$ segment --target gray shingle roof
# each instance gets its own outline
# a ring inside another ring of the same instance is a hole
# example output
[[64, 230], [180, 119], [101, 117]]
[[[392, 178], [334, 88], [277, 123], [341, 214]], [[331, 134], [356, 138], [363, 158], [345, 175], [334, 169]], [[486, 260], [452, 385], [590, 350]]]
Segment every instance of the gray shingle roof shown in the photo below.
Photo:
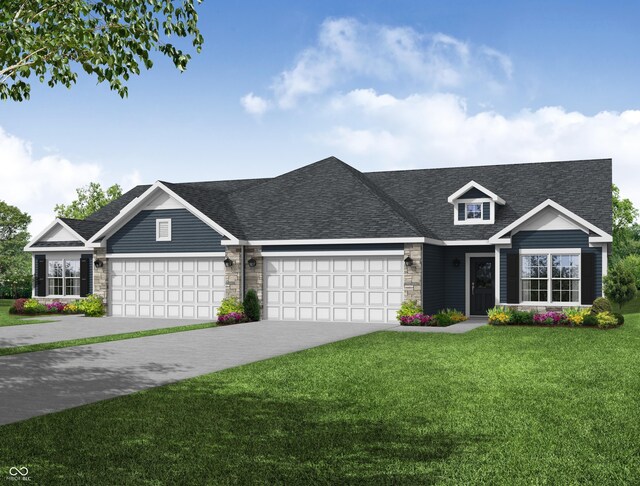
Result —
[[72, 229], [85, 239], [89, 238], [102, 228], [108, 221], [81, 220], [68, 218], [59, 218]]
[[[610, 234], [611, 230], [611, 191], [612, 161], [608, 159], [395, 171], [362, 173], [333, 156], [271, 179], [258, 179], [164, 184], [237, 238], [256, 240], [414, 237], [419, 236], [448, 240], [459, 239], [487, 239], [548, 198], [553, 200]], [[473, 179], [505, 200], [506, 206], [497, 205], [495, 225], [453, 225], [453, 206], [446, 201], [448, 197]], [[136, 187], [92, 215], [85, 221], [69, 220], [65, 222], [87, 239], [119, 213], [122, 208], [151, 186], [143, 185]]]

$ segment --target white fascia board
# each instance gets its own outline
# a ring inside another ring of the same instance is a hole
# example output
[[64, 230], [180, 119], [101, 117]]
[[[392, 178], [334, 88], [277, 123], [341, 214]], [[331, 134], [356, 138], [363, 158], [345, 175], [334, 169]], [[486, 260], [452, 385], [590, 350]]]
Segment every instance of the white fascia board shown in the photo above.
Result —
[[488, 240], [443, 240], [443, 246], [477, 246], [488, 245], [493, 244]]
[[410, 237], [406, 238], [365, 238], [343, 239], [323, 239], [289, 240], [238, 240], [232, 241], [224, 240], [220, 243], [223, 245], [238, 245], [257, 246], [280, 245], [289, 245], [344, 244], [366, 244], [389, 243], [424, 243], [426, 238], [420, 237]]
[[611, 238], [611, 236], [586, 220], [561, 205], [550, 199], [548, 199], [543, 202], [490, 238], [489, 241], [493, 243], [499, 240], [506, 234], [513, 230], [526, 221], [548, 207], [551, 207], [570, 219], [583, 226], [604, 238]]
[[506, 204], [505, 200], [500, 197], [480, 184], [472, 180], [461, 188], [448, 197], [447, 201], [452, 204], [459, 198], [472, 188], [475, 188], [486, 194], [495, 202], [501, 205], [505, 205]]
[[93, 253], [93, 248], [86, 246], [75, 246], [71, 247], [33, 247], [24, 249], [25, 252], [36, 253], [64, 252], [89, 252]]
[[124, 221], [128, 221], [131, 215], [145, 203], [149, 199], [156, 189], [160, 189], [168, 194], [183, 205], [186, 209], [213, 229], [228, 238], [233, 242], [228, 244], [238, 244], [238, 239], [175, 193], [159, 181], [156, 181], [153, 185], [148, 188], [144, 193], [132, 201], [120, 211], [120, 213], [90, 239], [88, 243], [95, 243], [97, 239], [106, 235], [110, 235], [116, 228], [119, 228], [119, 224]]
[[604, 236], [598, 236], [600, 237], [593, 236], [589, 237], [589, 243], [609, 243], [613, 242], [613, 240], [612, 236], [608, 235]]
[[260, 253], [264, 257], [350, 257], [373, 256], [404, 256], [404, 250], [364, 250], [362, 251], [309, 251], [287, 252], [270, 251]]
[[106, 258], [113, 259], [132, 259], [136, 258], [140, 259], [147, 258], [224, 258], [225, 254], [224, 252], [187, 252], [183, 253], [116, 253], [106, 254]]
[[47, 227], [36, 236], [32, 239], [29, 242], [24, 248], [24, 251], [30, 251], [32, 245], [39, 241], [42, 237], [58, 224], [69, 231], [71, 233], [76, 236], [78, 240], [82, 242], [86, 245], [87, 241], [74, 230], [65, 223], [59, 218], [55, 218]]

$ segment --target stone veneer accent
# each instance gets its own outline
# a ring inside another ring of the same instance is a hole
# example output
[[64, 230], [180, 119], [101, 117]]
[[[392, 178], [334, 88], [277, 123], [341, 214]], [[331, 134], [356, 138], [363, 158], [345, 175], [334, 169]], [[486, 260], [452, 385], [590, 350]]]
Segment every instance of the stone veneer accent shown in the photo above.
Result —
[[100, 260], [103, 262], [103, 266], [99, 268], [94, 265], [93, 272], [93, 293], [103, 298], [106, 305], [108, 298], [109, 279], [108, 272], [108, 261], [106, 255], [107, 249], [106, 248], [94, 248], [93, 261]]
[[404, 300], [413, 300], [417, 301], [418, 305], [422, 307], [422, 282], [423, 260], [423, 245], [420, 243], [404, 243], [404, 255], [403, 259], [409, 257], [413, 260], [413, 264], [409, 267], [403, 264], [404, 272]]
[[[263, 308], [263, 258], [261, 254], [261, 247], [245, 247], [245, 293], [250, 289], [254, 289], [256, 292], [260, 301], [261, 309]], [[247, 262], [250, 258], [254, 258], [256, 261], [256, 267], [250, 267]]]
[[229, 258], [234, 264], [230, 267], [225, 267], [225, 297], [235, 296], [241, 301], [243, 297], [241, 293], [242, 249], [241, 246], [225, 246], [225, 258]]

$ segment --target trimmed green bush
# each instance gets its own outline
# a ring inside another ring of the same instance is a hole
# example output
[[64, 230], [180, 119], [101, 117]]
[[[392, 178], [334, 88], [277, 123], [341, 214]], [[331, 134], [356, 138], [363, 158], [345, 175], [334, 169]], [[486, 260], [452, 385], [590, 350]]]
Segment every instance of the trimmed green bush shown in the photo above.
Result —
[[595, 315], [591, 313], [584, 316], [582, 323], [582, 326], [589, 327], [589, 326], [593, 327], [598, 325], [598, 321]]
[[99, 296], [95, 294], [91, 294], [77, 302], [77, 309], [82, 312], [88, 317], [100, 317], [104, 315], [105, 311], [103, 299]]
[[511, 317], [509, 324], [520, 325], [530, 325], [534, 323], [533, 317], [535, 313], [532, 311], [522, 311], [516, 310], [512, 312]]
[[603, 328], [609, 328], [618, 326], [618, 320], [612, 313], [608, 312], [602, 312], [595, 315], [598, 323], [598, 327]]
[[35, 299], [31, 298], [24, 303], [22, 313], [25, 314], [32, 315], [46, 313], [47, 311], [47, 307], [39, 302]]
[[607, 298], [603, 297], [599, 297], [594, 300], [592, 305], [591, 312], [594, 316], [602, 312], [612, 312], [612, 307], [611, 303]]
[[245, 314], [250, 321], [260, 321], [260, 303], [258, 298], [257, 293], [254, 289], [249, 289], [246, 294], [243, 304]]
[[634, 299], [637, 293], [636, 283], [636, 279], [631, 270], [619, 264], [609, 270], [609, 273], [603, 278], [604, 286], [604, 293], [609, 300], [616, 303], [620, 310], [627, 303]]
[[244, 307], [237, 297], [233, 296], [223, 298], [219, 308], [217, 312], [218, 316], [221, 316], [233, 313], [244, 314]]
[[620, 325], [624, 324], [625, 320], [623, 315], [619, 313], [614, 313], [614, 318], [615, 316], [618, 322], [618, 325]]

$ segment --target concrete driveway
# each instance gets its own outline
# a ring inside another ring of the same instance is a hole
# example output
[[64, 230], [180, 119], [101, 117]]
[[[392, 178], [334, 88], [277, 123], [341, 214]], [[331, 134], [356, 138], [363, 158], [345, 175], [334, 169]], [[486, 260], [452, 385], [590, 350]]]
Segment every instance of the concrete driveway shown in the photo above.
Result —
[[81, 316], [55, 316], [51, 322], [39, 324], [28, 324], [13, 326], [6, 326], [0, 327], [0, 348], [53, 342], [76, 339], [124, 333], [210, 322], [213, 320], [139, 318], [107, 317], [93, 318]]
[[5, 424], [102, 400], [232, 367], [257, 361], [377, 331], [393, 328], [398, 324], [314, 323], [265, 321], [231, 326], [199, 330], [39, 352], [0, 357], [0, 424]]

